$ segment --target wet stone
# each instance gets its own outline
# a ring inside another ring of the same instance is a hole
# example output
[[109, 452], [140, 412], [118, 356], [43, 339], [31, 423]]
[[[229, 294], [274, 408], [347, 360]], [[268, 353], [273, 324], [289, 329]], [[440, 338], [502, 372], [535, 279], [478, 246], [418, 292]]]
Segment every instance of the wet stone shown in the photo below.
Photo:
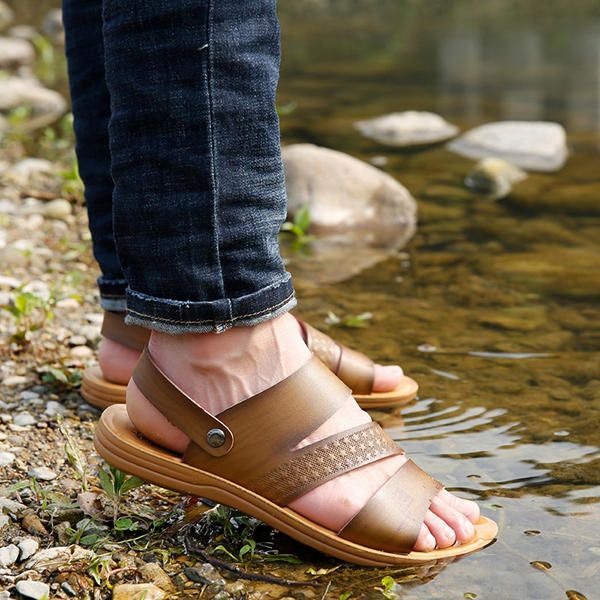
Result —
[[186, 568], [184, 571], [185, 576], [192, 581], [198, 583], [219, 585], [220, 586], [225, 585], [225, 580], [220, 575], [214, 566], [209, 563], [204, 563], [199, 566]]

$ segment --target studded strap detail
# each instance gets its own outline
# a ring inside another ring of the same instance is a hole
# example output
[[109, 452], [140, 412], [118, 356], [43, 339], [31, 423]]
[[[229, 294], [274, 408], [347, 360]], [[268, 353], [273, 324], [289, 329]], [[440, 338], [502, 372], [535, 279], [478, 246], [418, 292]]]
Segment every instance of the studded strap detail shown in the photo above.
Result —
[[375, 423], [368, 423], [312, 444], [293, 452], [291, 460], [284, 461], [276, 468], [265, 474], [250, 486], [258, 492], [267, 496], [280, 505], [285, 505], [325, 482], [351, 470], [396, 454], [404, 453], [391, 438]]

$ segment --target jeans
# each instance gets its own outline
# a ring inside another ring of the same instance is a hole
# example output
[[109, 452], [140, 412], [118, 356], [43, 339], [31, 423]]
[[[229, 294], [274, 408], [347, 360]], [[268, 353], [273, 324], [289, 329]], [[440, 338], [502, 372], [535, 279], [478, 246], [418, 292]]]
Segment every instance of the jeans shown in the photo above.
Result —
[[79, 168], [84, 183], [94, 252], [103, 274], [98, 280], [103, 308], [110, 310], [127, 310], [127, 322], [170, 333], [223, 331], [233, 326], [251, 326], [289, 311], [296, 303], [290, 274], [286, 271], [279, 252], [278, 233], [286, 213], [286, 195], [275, 100], [280, 54], [276, 0], [128, 0], [63, 0], [67, 55]]

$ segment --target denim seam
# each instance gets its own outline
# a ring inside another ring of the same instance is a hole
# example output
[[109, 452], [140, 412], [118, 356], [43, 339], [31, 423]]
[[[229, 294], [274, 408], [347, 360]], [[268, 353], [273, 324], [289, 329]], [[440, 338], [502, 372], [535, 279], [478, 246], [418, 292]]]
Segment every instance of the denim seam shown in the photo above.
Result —
[[224, 321], [218, 321], [211, 319], [194, 321], [174, 320], [138, 312], [138, 311], [128, 308], [126, 312], [142, 317], [148, 318], [157, 321], [172, 323], [189, 324], [195, 324], [216, 323], [214, 324], [232, 323], [242, 318], [257, 316], [273, 310], [285, 304], [290, 301], [290, 299], [294, 297], [294, 292], [292, 292], [282, 301], [259, 311], [236, 316]]
[[[220, 292], [223, 297], [227, 297], [221, 262], [220, 249], [219, 222], [218, 216], [219, 200], [218, 177], [216, 162], [216, 143], [214, 131], [213, 75], [213, 24], [214, 0], [209, 0], [208, 4], [207, 27], [207, 65], [206, 78], [208, 109], [208, 128], [210, 143], [211, 165], [210, 164], [211, 177], [211, 181], [213, 192], [213, 207], [212, 222], [214, 234], [215, 254], [219, 276]], [[228, 305], [230, 317], [232, 313], [232, 305], [228, 299]]]

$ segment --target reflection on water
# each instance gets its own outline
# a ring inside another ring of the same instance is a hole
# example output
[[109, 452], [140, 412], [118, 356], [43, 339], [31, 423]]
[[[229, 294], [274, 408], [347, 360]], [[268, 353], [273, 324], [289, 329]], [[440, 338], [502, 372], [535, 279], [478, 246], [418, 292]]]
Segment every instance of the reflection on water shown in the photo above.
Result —
[[[485, 513], [500, 521], [500, 539], [491, 548], [449, 566], [432, 579], [402, 586], [402, 598], [461, 598], [468, 592], [483, 598], [560, 598], [573, 589], [593, 599], [600, 574], [600, 239], [598, 160], [600, 116], [600, 10], [592, 3], [548, 2], [542, 15], [536, 2], [370, 3], [372, 2], [313, 2], [310, 13], [283, 3], [284, 61], [281, 94], [283, 102], [295, 101], [298, 110], [281, 120], [284, 142], [308, 141], [338, 149], [367, 160], [384, 154], [388, 159], [384, 170], [398, 178], [419, 199], [420, 228], [406, 256], [392, 257], [343, 283], [313, 287], [298, 270], [302, 314], [323, 327], [327, 310], [345, 316], [371, 311], [375, 317], [368, 329], [331, 329], [346, 343], [359, 345], [384, 362], [400, 359], [406, 370], [421, 382], [419, 401], [399, 411], [372, 413], [419, 464], [465, 496], [479, 500]], [[466, 192], [461, 181], [474, 164], [439, 147], [413, 153], [381, 146], [356, 134], [353, 121], [405, 109], [435, 110], [464, 129], [496, 119], [553, 119], [566, 126], [572, 153], [565, 168], [555, 175], [531, 175], [507, 200], [493, 203]], [[338, 589], [371, 590], [375, 584], [362, 572], [362, 588], [340, 578]], [[536, 561], [551, 563], [547, 572], [530, 564]]]

